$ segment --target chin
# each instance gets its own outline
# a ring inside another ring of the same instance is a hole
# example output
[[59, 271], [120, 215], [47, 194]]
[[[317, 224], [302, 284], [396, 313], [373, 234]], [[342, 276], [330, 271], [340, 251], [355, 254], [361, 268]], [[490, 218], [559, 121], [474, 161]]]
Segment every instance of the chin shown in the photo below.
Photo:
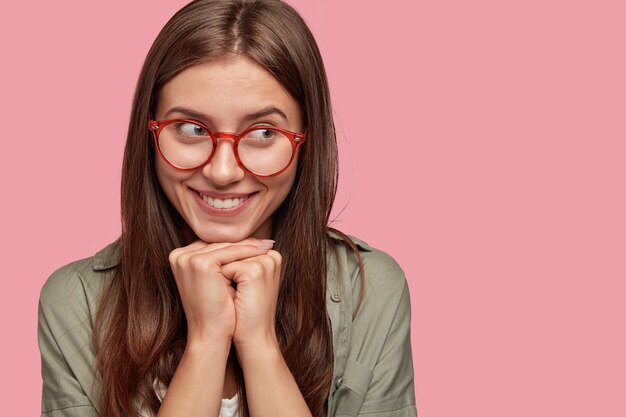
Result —
[[252, 222], [250, 218], [232, 222], [225, 222], [202, 219], [200, 216], [189, 219], [188, 224], [197, 238], [208, 243], [235, 243], [251, 237], [262, 239], [271, 238], [272, 223], [271, 216], [259, 222]]
[[254, 235], [252, 231], [229, 227], [223, 227], [218, 226], [210, 227], [194, 228], [194, 231], [199, 240], [209, 243], [236, 243]]
[[242, 235], [244, 234], [219, 232], [219, 231], [214, 230], [212, 231], [204, 231], [196, 232], [197, 237], [201, 240], [208, 243], [233, 243], [238, 242], [247, 238], [248, 236]]

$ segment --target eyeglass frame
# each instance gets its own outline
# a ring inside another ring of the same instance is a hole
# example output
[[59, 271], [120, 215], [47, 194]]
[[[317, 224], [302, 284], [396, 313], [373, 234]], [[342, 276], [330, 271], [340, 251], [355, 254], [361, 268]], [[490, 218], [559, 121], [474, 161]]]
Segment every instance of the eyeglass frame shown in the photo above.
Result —
[[[212, 160], [218, 145], [218, 139], [228, 139], [233, 140], [233, 150], [238, 166], [248, 173], [260, 178], [267, 178], [277, 176], [289, 168], [295, 158], [298, 147], [305, 142], [308, 131], [308, 129], [301, 133], [296, 133], [285, 129], [272, 126], [253, 126], [245, 129], [239, 133], [225, 132], [214, 132], [207, 127], [204, 123], [191, 119], [180, 119], [154, 120], [150, 119], [148, 123], [148, 128], [152, 132], [155, 145], [161, 157], [167, 164], [176, 169], [182, 171], [192, 171], [204, 166]], [[284, 135], [289, 139], [292, 145], [292, 154], [290, 159], [286, 166], [279, 171], [269, 175], [263, 175], [253, 172], [242, 163], [238, 153], [238, 146], [241, 139], [244, 135], [252, 131], [265, 129], [277, 131]], [[202, 127], [206, 131], [214, 146], [212, 148], [211, 153], [204, 162], [192, 168], [183, 168], [172, 163], [163, 153], [159, 144], [158, 138], [162, 130], [169, 125], [177, 122], [190, 123]]]

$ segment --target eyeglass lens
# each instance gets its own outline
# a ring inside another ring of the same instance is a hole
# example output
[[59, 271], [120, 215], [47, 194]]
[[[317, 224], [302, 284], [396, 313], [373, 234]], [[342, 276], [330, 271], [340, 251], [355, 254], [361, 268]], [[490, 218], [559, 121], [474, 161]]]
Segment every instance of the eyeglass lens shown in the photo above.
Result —
[[[293, 149], [290, 139], [282, 133], [269, 127], [262, 126], [257, 129], [249, 131], [240, 139], [237, 150], [241, 163], [251, 172], [261, 175], [271, 175], [280, 171], [288, 165], [292, 157]], [[202, 126], [187, 122], [174, 122], [164, 127], [158, 137], [158, 145], [164, 157], [172, 164], [178, 167], [186, 169], [196, 168], [207, 162], [213, 150], [214, 144], [208, 132]]]

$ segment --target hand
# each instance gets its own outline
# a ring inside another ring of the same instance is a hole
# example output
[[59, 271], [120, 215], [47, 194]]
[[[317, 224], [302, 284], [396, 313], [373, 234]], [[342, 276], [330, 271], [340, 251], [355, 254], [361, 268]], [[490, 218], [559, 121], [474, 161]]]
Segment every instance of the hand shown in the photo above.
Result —
[[169, 260], [183, 305], [188, 325], [188, 342], [198, 339], [203, 341], [227, 340], [229, 344], [235, 332], [236, 315], [233, 300], [235, 293], [230, 277], [223, 275], [222, 266], [250, 258], [265, 255], [271, 246], [266, 242], [251, 238], [237, 243], [218, 243], [208, 244], [202, 241], [197, 241], [185, 247], [176, 249], [170, 253]]
[[222, 268], [222, 273], [226, 278], [236, 282], [237, 286], [234, 299], [234, 305], [236, 317], [236, 322], [233, 340], [240, 354], [248, 347], [255, 349], [278, 346], [275, 328], [276, 307], [280, 283], [282, 256], [276, 251], [270, 250], [265, 254], [251, 257], [226, 264]]

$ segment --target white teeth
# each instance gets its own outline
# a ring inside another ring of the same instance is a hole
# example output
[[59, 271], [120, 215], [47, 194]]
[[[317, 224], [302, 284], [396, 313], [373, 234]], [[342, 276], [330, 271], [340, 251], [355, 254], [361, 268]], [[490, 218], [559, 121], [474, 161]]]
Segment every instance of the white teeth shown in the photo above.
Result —
[[202, 195], [203, 200], [209, 205], [219, 209], [228, 209], [239, 206], [241, 204], [247, 199], [247, 197], [235, 198], [227, 199], [223, 200], [204, 195]]

